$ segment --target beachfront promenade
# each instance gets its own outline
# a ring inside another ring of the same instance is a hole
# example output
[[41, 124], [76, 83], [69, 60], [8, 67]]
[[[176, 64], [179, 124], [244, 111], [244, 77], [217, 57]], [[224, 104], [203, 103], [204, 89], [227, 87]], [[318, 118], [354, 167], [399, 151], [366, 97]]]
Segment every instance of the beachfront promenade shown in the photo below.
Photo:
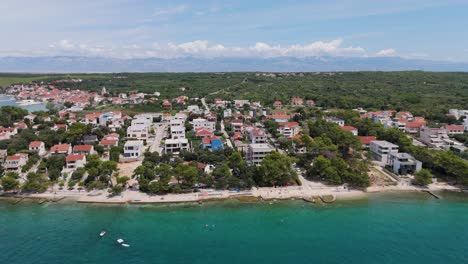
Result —
[[118, 195], [110, 196], [107, 190], [91, 191], [92, 192], [73, 190], [60, 190], [54, 189], [40, 194], [26, 195], [29, 197], [34, 197], [55, 200], [63, 198], [68, 198], [83, 203], [102, 203], [119, 204], [130, 203], [134, 204], [167, 203], [202, 202], [204, 201], [221, 200], [235, 198], [253, 198], [267, 200], [308, 199], [320, 196], [331, 195], [335, 198], [340, 199], [346, 199], [363, 197], [369, 192], [402, 191], [439, 191], [444, 190], [459, 191], [459, 189], [444, 183], [434, 183], [425, 188], [418, 187], [402, 183], [392, 186], [373, 186], [366, 189], [366, 191], [361, 190], [349, 189], [345, 186], [329, 186], [319, 182], [309, 181], [300, 176], [302, 186], [272, 187], [255, 187], [250, 190], [239, 191], [204, 189], [199, 192], [180, 194], [150, 195], [134, 190], [127, 190]]

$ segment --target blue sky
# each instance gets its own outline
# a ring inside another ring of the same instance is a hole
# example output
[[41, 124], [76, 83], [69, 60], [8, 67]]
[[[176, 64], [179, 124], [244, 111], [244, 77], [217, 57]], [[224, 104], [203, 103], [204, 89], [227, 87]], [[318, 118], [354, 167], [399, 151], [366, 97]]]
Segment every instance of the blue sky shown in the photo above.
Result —
[[370, 57], [375, 56], [394, 56], [435, 60], [468, 61], [468, 15], [468, 1], [452, 0], [384, 0], [274, 1], [217, 1], [213, 0], [201, 1], [91, 0], [72, 1], [66, 0], [1, 0], [0, 7], [2, 14], [0, 18], [0, 31], [3, 37], [0, 43], [0, 56], [23, 56], [68, 55], [115, 57], [121, 58], [170, 57], [192, 56], [211, 57], [344, 56]]

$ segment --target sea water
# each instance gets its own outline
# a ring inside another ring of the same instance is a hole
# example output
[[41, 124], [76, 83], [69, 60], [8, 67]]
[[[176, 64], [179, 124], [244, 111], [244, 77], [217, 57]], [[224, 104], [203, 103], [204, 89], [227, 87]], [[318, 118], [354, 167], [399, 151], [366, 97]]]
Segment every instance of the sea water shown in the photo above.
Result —
[[[299, 201], [266, 203], [227, 202], [184, 205], [96, 205], [69, 203], [39, 204], [23, 202], [14, 205], [7, 201], [0, 202], [0, 263], [71, 263], [205, 263], [375, 263], [468, 263], [468, 198], [444, 196], [440, 201], [428, 195], [399, 194], [373, 195], [366, 199], [325, 205], [314, 205]], [[125, 249], [115, 241], [120, 237], [131, 246]], [[108, 232], [100, 239], [99, 232], [104, 229]]]
[[30, 112], [37, 111], [46, 110], [45, 104], [41, 103], [42, 104], [26, 105], [20, 105], [18, 104], [13, 96], [3, 95], [5, 94], [0, 94], [0, 107], [5, 106], [17, 106], [27, 110]]

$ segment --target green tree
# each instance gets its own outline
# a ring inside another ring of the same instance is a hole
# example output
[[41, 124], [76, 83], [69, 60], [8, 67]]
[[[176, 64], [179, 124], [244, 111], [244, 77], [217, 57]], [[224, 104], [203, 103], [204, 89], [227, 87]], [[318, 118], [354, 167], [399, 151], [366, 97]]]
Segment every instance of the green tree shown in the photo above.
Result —
[[413, 183], [417, 185], [426, 186], [432, 183], [432, 176], [430, 171], [426, 169], [421, 169], [420, 171], [416, 173], [414, 179]]
[[5, 191], [17, 190], [18, 189], [20, 184], [18, 180], [15, 178], [6, 176], [1, 178], [1, 184], [3, 188], [4, 192]]

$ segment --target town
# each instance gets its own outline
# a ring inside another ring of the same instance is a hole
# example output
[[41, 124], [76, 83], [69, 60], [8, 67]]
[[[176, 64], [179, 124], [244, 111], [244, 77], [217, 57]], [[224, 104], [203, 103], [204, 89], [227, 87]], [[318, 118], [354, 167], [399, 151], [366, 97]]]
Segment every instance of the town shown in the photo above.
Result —
[[[172, 98], [160, 98], [160, 93], [121, 93], [113, 97], [103, 86], [99, 92], [57, 88], [53, 84], [33, 83], [12, 85], [4, 91], [18, 100], [47, 103], [47, 110], [30, 113], [18, 107], [5, 106], [0, 109], [0, 156], [3, 194], [40, 194], [58, 196], [77, 196], [84, 202], [124, 201], [129, 202], [162, 202], [195, 201], [243, 196], [282, 199], [332, 195], [337, 196], [366, 191], [392, 190], [457, 189], [468, 183], [467, 152], [468, 110], [449, 109], [445, 116], [453, 122], [430, 126], [424, 116], [414, 116], [411, 112], [391, 110], [371, 111], [358, 106], [352, 110], [317, 107], [313, 98], [291, 97], [289, 101], [276, 100], [270, 105], [246, 99], [227, 100], [215, 96], [191, 98], [189, 93]], [[126, 111], [127, 107], [150, 103], [158, 105], [161, 111], [135, 113]], [[81, 82], [79, 79], [54, 81], [58, 83]], [[438, 173], [451, 176], [447, 180], [443, 177], [436, 177]], [[119, 105], [122, 110], [105, 110]]]

